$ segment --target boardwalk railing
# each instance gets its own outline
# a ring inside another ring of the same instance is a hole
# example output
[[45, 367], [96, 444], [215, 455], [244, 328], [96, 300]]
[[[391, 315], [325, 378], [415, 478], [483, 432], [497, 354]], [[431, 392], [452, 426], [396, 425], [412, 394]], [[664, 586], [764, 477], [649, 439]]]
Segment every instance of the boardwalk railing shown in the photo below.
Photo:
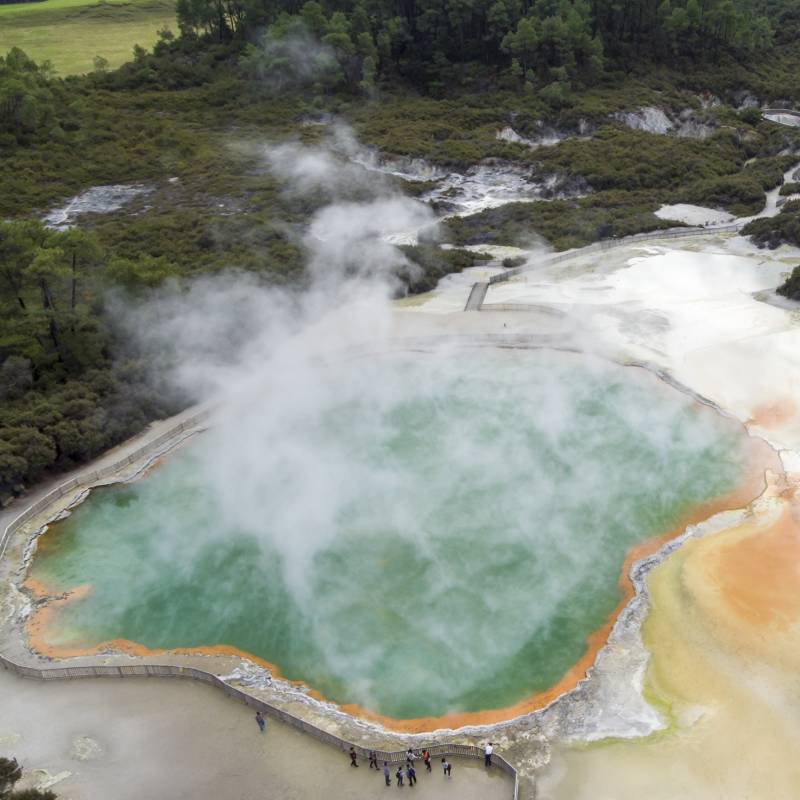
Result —
[[[125, 666], [94, 666], [39, 668], [21, 666], [0, 654], [0, 667], [16, 674], [21, 677], [42, 680], [65, 680], [91, 677], [106, 678], [146, 677], [181, 678], [195, 680], [215, 686], [227, 695], [324, 743], [347, 752], [352, 746], [361, 758], [367, 759], [370, 748], [346, 740], [271, 704], [230, 685], [216, 675], [196, 668], [171, 665], [150, 665], [140, 664]], [[482, 747], [452, 743], [425, 745], [432, 758], [451, 756], [470, 759], [482, 759], [484, 755]], [[517, 771], [502, 755], [495, 753], [492, 757], [492, 764], [509, 775], [514, 783], [513, 794], [514, 800], [518, 800], [519, 782]], [[375, 749], [378, 760], [394, 764], [406, 762], [406, 751], [388, 751]], [[414, 747], [416, 753], [421, 747]]]
[[488, 283], [492, 284], [505, 281], [514, 276], [540, 267], [555, 264], [595, 252], [600, 252], [642, 241], [688, 237], [719, 232], [736, 232], [744, 225], [738, 221], [730, 223], [717, 225], [665, 229], [618, 238], [598, 241], [581, 248], [567, 251], [542, 258], [533, 265], [525, 265], [507, 270], [489, 278]]
[[762, 114], [783, 114], [798, 117], [800, 117], [800, 109], [772, 108], [763, 108], [761, 110]]
[[[517, 275], [542, 267], [547, 267], [592, 253], [597, 253], [637, 242], [644, 242], [656, 239], [678, 239], [684, 236], [694, 236], [705, 233], [723, 233], [737, 231], [746, 223], [738, 221], [721, 225], [710, 225], [706, 227], [678, 228], [665, 228], [661, 230], [635, 234], [617, 239], [606, 239], [572, 250], [568, 250], [541, 258], [534, 264], [527, 264], [493, 275], [487, 280], [474, 283], [463, 311], [480, 311], [483, 307], [487, 292], [492, 284], [504, 282]], [[503, 311], [497, 304], [488, 304], [492, 311]]]
[[[101, 678], [152, 677], [191, 679], [215, 686], [229, 696], [322, 742], [344, 751], [353, 747], [362, 758], [366, 758], [371, 748], [348, 741], [292, 714], [227, 683], [216, 675], [193, 667], [151, 664], [51, 667], [43, 668], [23, 666], [0, 654], [0, 667], [21, 677], [42, 680], [64, 680], [95, 677]], [[66, 494], [81, 487], [88, 488], [100, 481], [117, 473], [120, 468], [152, 455], [156, 456], [178, 440], [181, 434], [196, 427], [208, 417], [210, 412], [205, 410], [194, 414], [129, 454], [98, 470], [84, 473], [59, 485], [19, 514], [6, 528], [0, 540], [0, 560], [4, 555], [9, 541], [19, 528]], [[483, 759], [483, 750], [476, 746], [451, 743], [431, 744], [427, 747], [432, 757], [454, 756], [462, 758]], [[495, 753], [492, 760], [494, 765], [511, 776], [514, 782], [513, 799], [519, 800], [519, 781], [516, 769], [500, 755]], [[391, 751], [375, 750], [378, 759], [394, 764], [405, 761], [405, 751]]]
[[0, 559], [4, 555], [8, 543], [16, 530], [66, 494], [82, 487], [88, 488], [102, 480], [113, 475], [125, 466], [140, 460], [150, 455], [156, 455], [179, 437], [183, 432], [195, 428], [209, 416], [210, 411], [204, 410], [193, 415], [124, 457], [114, 461], [99, 470], [83, 473], [57, 486], [23, 511], [7, 526], [0, 537]]
[[[718, 232], [736, 232], [746, 223], [740, 221], [715, 225], [663, 229], [646, 233], [636, 234], [616, 239], [610, 239], [598, 241], [581, 248], [566, 251], [541, 258], [534, 264], [528, 264], [509, 269], [490, 277], [485, 281], [474, 283], [464, 309], [466, 311], [478, 311], [482, 309], [487, 292], [491, 285], [507, 281], [511, 278], [524, 272], [555, 264], [595, 252], [599, 252], [641, 241], [687, 237]], [[500, 310], [492, 304], [492, 310]]]

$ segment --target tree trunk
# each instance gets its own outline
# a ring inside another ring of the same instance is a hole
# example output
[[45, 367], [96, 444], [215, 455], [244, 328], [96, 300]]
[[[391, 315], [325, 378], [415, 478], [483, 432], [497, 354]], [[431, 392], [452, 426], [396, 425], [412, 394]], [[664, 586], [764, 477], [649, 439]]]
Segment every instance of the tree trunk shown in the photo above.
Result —
[[26, 305], [21, 293], [22, 285], [21, 281], [16, 280], [10, 270], [8, 269], [3, 273], [9, 287], [14, 294], [18, 302], [20, 307], [23, 311], [27, 311]]
[[45, 278], [40, 278], [39, 283], [42, 296], [42, 303], [45, 310], [51, 312], [48, 314], [49, 320], [49, 334], [58, 358], [59, 363], [63, 363], [62, 353], [58, 327], [54, 316], [55, 308], [48, 284]]
[[59, 363], [64, 363], [64, 360], [62, 356], [61, 347], [58, 330], [54, 315], [51, 313], [49, 317], [49, 334], [57, 355]]
[[46, 279], [40, 277], [39, 282], [42, 299], [43, 308], [46, 310], [54, 308], [54, 304], [52, 298]]
[[72, 257], [72, 272], [71, 295], [71, 310], [74, 312], [76, 304], [76, 287], [77, 283], [76, 270], [76, 254], [77, 253], [73, 252]]

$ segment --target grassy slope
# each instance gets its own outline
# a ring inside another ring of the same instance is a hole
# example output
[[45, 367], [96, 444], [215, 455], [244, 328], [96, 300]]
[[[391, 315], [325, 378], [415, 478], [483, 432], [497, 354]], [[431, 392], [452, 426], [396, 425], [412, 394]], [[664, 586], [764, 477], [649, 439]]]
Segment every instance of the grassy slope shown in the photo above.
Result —
[[[14, 16], [22, 13], [35, 15], [52, 11], [77, 8], [89, 5], [86, 0], [36, 0], [33, 2], [25, 2], [4, 4], [0, 5], [0, 17]], [[106, 4], [124, 4], [128, 0], [106, 0]]]
[[107, 59], [112, 68], [130, 60], [133, 45], [138, 44], [149, 49], [156, 40], [158, 30], [164, 27], [175, 29], [175, 0], [105, 0], [99, 3], [91, 3], [86, 0], [45, 0], [41, 2], [0, 5], [0, 53], [17, 45], [36, 61], [50, 60], [59, 74], [64, 75], [85, 73], [92, 69], [94, 56], [99, 55]]

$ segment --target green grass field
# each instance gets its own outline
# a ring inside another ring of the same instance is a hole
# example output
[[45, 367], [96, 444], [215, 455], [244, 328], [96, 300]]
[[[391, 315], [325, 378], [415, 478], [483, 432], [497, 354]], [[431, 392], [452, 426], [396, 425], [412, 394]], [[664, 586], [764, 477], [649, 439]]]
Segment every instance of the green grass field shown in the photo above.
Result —
[[158, 30], [166, 26], [175, 31], [175, 0], [103, 0], [97, 4], [83, 0], [44, 0], [40, 2], [18, 3], [0, 6], [0, 54], [15, 46], [20, 47], [36, 61], [50, 60], [60, 75], [84, 73], [92, 69], [94, 56], [99, 55], [107, 59], [112, 69], [129, 60], [135, 43], [149, 49], [156, 40]]

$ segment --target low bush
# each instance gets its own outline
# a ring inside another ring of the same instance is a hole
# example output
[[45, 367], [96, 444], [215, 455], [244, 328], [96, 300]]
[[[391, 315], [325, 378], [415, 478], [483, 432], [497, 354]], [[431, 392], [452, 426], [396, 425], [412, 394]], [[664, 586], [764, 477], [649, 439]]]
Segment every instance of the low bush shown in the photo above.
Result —
[[[800, 246], [800, 200], [786, 202], [778, 215], [770, 217], [754, 220], [747, 225], [742, 231], [743, 235], [750, 236], [752, 241], [760, 247], [765, 247], [773, 249], [785, 243], [791, 245]], [[781, 293], [800, 300], [800, 275], [793, 274], [793, 284], [791, 278], [782, 288], [791, 286]]]
[[602, 239], [614, 238], [676, 226], [674, 222], [659, 219], [653, 213], [661, 204], [651, 193], [614, 191], [597, 193], [575, 200], [558, 200], [550, 202], [513, 203], [476, 214], [447, 220], [443, 226], [454, 243], [462, 245], [493, 244], [525, 247], [537, 243], [541, 236], [557, 250], [583, 246]]
[[423, 244], [416, 246], [404, 246], [400, 248], [410, 261], [415, 265], [416, 269], [405, 269], [400, 272], [400, 279], [407, 294], [416, 294], [432, 290], [441, 278], [450, 273], [457, 272], [486, 260], [486, 256], [459, 249], [452, 249], [444, 250], [434, 244]]
[[759, 212], [764, 207], [765, 195], [761, 184], [757, 177], [741, 174], [715, 178], [698, 182], [687, 189], [687, 198], [691, 203], [714, 208], [722, 208], [737, 216], [742, 216]]
[[11, 759], [0, 756], [0, 800], [56, 800], [56, 794], [49, 790], [29, 789], [16, 790], [15, 786], [22, 777], [23, 772], [15, 757]]
[[784, 178], [784, 173], [797, 162], [797, 157], [790, 155], [760, 158], [745, 167], [743, 174], [748, 177], [753, 177], [759, 182], [763, 190], [768, 191], [782, 185]]

